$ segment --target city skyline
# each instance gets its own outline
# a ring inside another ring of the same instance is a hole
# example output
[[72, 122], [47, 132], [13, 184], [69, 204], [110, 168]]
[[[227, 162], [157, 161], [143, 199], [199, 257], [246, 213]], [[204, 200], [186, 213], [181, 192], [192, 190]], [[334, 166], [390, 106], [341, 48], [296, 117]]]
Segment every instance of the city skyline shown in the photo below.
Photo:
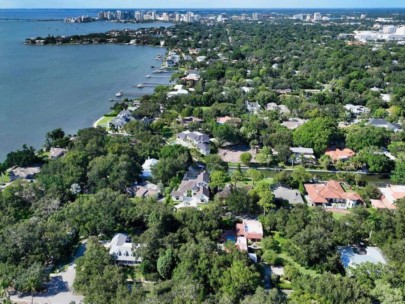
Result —
[[32, 0], [0, 0], [0, 8], [126, 8], [131, 9], [162, 8], [173, 9], [188, 8], [192, 9], [203, 8], [265, 8], [273, 9], [282, 8], [292, 9], [319, 8], [405, 8], [405, 2], [402, 0], [389, 0], [385, 1], [377, 0], [358, 0], [354, 4], [352, 0], [324, 0], [312, 1], [310, 3], [299, 0], [272, 1], [264, 0], [258, 0], [251, 2], [247, 6], [246, 1], [237, 0], [231, 1], [228, 0], [219, 2], [211, 0], [164, 0], [157, 0], [152, 3], [148, 1], [116, 0], [44, 0], [40, 1]]

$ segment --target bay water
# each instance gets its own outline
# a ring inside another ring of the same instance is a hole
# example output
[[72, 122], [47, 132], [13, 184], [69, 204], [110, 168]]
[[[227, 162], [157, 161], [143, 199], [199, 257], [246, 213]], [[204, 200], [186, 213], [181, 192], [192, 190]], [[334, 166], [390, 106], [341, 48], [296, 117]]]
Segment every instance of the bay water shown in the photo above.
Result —
[[[0, 162], [4, 159], [7, 153], [18, 148], [25, 144], [40, 148], [44, 140], [46, 132], [59, 127], [64, 129], [67, 134], [74, 134], [78, 129], [92, 126], [93, 122], [109, 110], [111, 104], [108, 100], [121, 90], [132, 92], [152, 92], [153, 88], [145, 88], [141, 91], [133, 86], [147, 80], [145, 76], [152, 73], [152, 67], [161, 65], [155, 59], [157, 55], [164, 55], [165, 49], [152, 47], [121, 45], [75, 45], [53, 46], [34, 46], [24, 45], [25, 38], [52, 35], [67, 35], [103, 32], [114, 29], [166, 26], [171, 25], [166, 23], [134, 24], [126, 24], [106, 22], [98, 22], [79, 24], [68, 24], [61, 21], [21, 21], [8, 19], [58, 19], [70, 16], [95, 15], [96, 11], [64, 10], [0, 10]], [[152, 81], [166, 83], [167, 79], [154, 80]]]

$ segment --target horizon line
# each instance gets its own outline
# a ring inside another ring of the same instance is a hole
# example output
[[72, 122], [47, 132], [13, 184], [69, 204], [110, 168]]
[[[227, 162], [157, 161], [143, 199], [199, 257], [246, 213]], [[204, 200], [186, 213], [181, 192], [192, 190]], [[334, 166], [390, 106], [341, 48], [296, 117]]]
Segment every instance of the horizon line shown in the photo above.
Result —
[[203, 9], [208, 10], [233, 9], [248, 9], [267, 10], [271, 9], [280, 10], [310, 9], [312, 10], [315, 9], [332, 9], [330, 10], [339, 9], [405, 9], [405, 5], [401, 7], [396, 6], [388, 7], [260, 7], [262, 8], [254, 7], [220, 7], [216, 8], [204, 7], [198, 7], [194, 8], [188, 7], [147, 7], [143, 8], [139, 7], [129, 8], [131, 7], [59, 7], [61, 8], [53, 7], [16, 7], [0, 8], [0, 10], [19, 9], [35, 10], [44, 9], [48, 10], [54, 9], [67, 10], [72, 9], [70, 10], [81, 9], [135, 9], [146, 10], [150, 9], [159, 10], [165, 9], [172, 10], [178, 9], [183, 10], [192, 10], [190, 9], [199, 10]]

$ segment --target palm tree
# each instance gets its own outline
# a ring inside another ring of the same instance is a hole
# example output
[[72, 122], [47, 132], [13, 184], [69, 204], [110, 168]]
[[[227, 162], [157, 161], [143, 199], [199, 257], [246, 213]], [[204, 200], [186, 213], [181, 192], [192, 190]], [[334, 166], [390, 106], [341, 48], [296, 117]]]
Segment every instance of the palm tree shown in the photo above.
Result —
[[371, 241], [371, 239], [373, 231], [375, 231], [379, 225], [381, 220], [377, 212], [372, 212], [368, 217], [366, 221], [366, 224], [370, 230], [369, 233], [369, 241]]

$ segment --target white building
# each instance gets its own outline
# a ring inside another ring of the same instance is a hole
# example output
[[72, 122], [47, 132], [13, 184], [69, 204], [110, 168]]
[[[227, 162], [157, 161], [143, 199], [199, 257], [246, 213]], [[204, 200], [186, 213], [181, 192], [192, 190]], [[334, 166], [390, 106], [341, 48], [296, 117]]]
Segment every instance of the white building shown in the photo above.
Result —
[[109, 254], [115, 259], [117, 264], [121, 265], [125, 265], [132, 266], [138, 264], [142, 262], [142, 258], [134, 256], [134, 252], [141, 247], [141, 245], [132, 243], [130, 238], [128, 235], [121, 233], [117, 233], [113, 238], [110, 243], [105, 246], [109, 249]]
[[181, 145], [189, 148], [193, 148], [197, 149], [200, 153], [204, 155], [208, 155], [210, 153], [209, 140], [209, 136], [203, 133], [199, 132], [184, 131], [184, 132], [179, 133], [177, 136], [176, 142]]
[[192, 171], [188, 171], [185, 175], [182, 181], [177, 190], [172, 191], [171, 196], [174, 201], [182, 202], [174, 207], [178, 208], [176, 209], [187, 207], [193, 207], [195, 208], [202, 204], [208, 203], [210, 198], [209, 185], [209, 174], [205, 171], [200, 173]]
[[322, 20], [322, 16], [321, 13], [314, 13], [314, 17], [313, 20], [316, 21], [321, 21]]

